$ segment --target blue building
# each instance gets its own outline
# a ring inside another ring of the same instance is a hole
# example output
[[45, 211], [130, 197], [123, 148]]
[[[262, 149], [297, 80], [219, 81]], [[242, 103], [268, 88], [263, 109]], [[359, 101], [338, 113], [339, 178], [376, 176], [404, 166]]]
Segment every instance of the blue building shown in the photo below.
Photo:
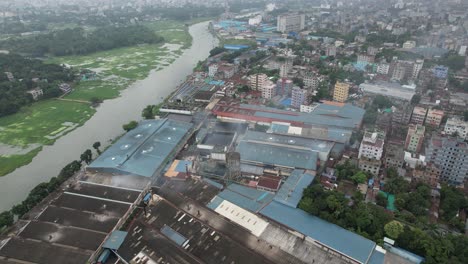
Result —
[[446, 79], [448, 75], [448, 67], [442, 65], [438, 65], [433, 68], [433, 76], [440, 79]]

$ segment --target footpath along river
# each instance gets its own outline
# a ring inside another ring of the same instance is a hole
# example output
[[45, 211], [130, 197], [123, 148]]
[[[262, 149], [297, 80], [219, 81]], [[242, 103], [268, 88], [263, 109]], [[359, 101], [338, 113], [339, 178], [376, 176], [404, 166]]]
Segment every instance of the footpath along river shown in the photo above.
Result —
[[92, 149], [92, 144], [97, 141], [101, 142], [103, 148], [107, 146], [111, 140], [123, 133], [122, 125], [132, 120], [141, 120], [141, 110], [147, 105], [159, 103], [173, 91], [192, 71], [198, 61], [206, 59], [211, 49], [218, 45], [218, 41], [208, 30], [208, 22], [203, 22], [190, 26], [189, 31], [193, 39], [192, 46], [171, 64], [158, 71], [152, 71], [146, 79], [136, 82], [122, 92], [120, 97], [111, 100], [107, 100], [98, 107], [95, 115], [82, 126], [59, 139], [52, 146], [44, 146], [42, 151], [35, 157], [31, 163], [18, 169], [11, 173], [0, 178], [0, 212], [8, 209], [25, 199], [30, 190], [38, 184], [56, 176], [65, 165], [73, 160], [78, 159], [81, 153], [87, 148]]

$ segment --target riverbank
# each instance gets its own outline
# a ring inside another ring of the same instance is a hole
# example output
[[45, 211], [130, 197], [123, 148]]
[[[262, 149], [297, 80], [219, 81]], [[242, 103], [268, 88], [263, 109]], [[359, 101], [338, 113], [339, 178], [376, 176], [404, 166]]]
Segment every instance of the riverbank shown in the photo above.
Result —
[[0, 211], [9, 210], [11, 206], [23, 200], [32, 188], [41, 182], [47, 181], [53, 176], [58, 174], [60, 169], [66, 165], [70, 160], [76, 159], [83, 151], [83, 147], [90, 147], [95, 141], [100, 141], [102, 150], [114, 139], [123, 133], [122, 124], [141, 119], [141, 112], [144, 107], [150, 104], [155, 105], [159, 103], [173, 91], [192, 71], [198, 61], [206, 59], [211, 49], [219, 43], [208, 31], [208, 22], [203, 22], [189, 27], [190, 34], [193, 38], [192, 45], [181, 54], [172, 64], [157, 71], [151, 71], [147, 78], [137, 81], [122, 91], [120, 96], [112, 100], [105, 100], [99, 107], [92, 117], [81, 126], [59, 138], [51, 145], [44, 145], [41, 152], [33, 158], [31, 163], [16, 170], [0, 178], [0, 192], [3, 196], [0, 200]]
[[[83, 80], [74, 86], [74, 90], [63, 98], [68, 101], [47, 100], [36, 103], [22, 109], [19, 113], [6, 117], [0, 118], [0, 144], [6, 145], [10, 148], [20, 148], [27, 151], [12, 153], [0, 149], [0, 176], [3, 176], [22, 166], [29, 164], [32, 160], [41, 150], [43, 145], [51, 145], [59, 138], [80, 126], [94, 115], [96, 111], [87, 104], [69, 101], [70, 100], [87, 102], [94, 100], [102, 101], [119, 97], [121, 92], [135, 82], [147, 78], [151, 71], [160, 70], [174, 62], [183, 52], [191, 46], [192, 38], [183, 22], [169, 21], [156, 21], [144, 24], [166, 39], [164, 44], [148, 45], [141, 45], [110, 50], [82, 56], [71, 56], [50, 58], [47, 62], [65, 64], [78, 69], [88, 69], [97, 73], [95, 78], [91, 80]], [[34, 144], [35, 148], [28, 149]]]

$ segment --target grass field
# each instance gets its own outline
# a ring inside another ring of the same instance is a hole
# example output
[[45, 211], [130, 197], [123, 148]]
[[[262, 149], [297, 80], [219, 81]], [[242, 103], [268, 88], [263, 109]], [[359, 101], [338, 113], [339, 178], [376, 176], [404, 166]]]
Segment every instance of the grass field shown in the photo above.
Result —
[[14, 171], [16, 168], [29, 164], [35, 156], [39, 153], [42, 148], [42, 146], [31, 151], [24, 155], [14, 155], [6, 157], [4, 157], [0, 156], [0, 176], [3, 176], [9, 173]]

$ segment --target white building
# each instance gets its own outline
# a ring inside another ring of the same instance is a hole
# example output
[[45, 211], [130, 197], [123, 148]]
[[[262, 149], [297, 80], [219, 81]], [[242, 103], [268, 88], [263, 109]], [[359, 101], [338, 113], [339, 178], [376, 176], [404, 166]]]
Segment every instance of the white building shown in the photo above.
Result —
[[305, 15], [303, 14], [284, 14], [286, 15], [282, 15], [278, 16], [277, 21], [277, 30], [283, 33], [296, 32], [302, 31], [305, 27]]
[[260, 15], [258, 15], [254, 17], [249, 19], [248, 22], [249, 25], [254, 26], [259, 25], [262, 21], [262, 16]]
[[43, 95], [43, 90], [40, 88], [37, 88], [27, 91], [28, 94], [32, 94], [30, 95], [32, 96], [34, 100], [36, 100], [41, 96]]
[[320, 78], [311, 74], [307, 74], [309, 75], [304, 76], [303, 80], [304, 82], [304, 86], [310, 88], [314, 90], [318, 89], [318, 87], [320, 83]]
[[467, 139], [468, 137], [468, 122], [462, 120], [462, 118], [458, 117], [454, 117], [449, 119], [448, 119], [444, 129], [445, 134], [450, 135], [457, 133], [460, 138]]
[[254, 74], [249, 76], [249, 80], [250, 88], [253, 90], [261, 90], [261, 89], [267, 80], [268, 82], [268, 76], [265, 74]]
[[262, 87], [262, 97], [266, 99], [272, 99], [276, 94], [276, 86], [273, 82], [269, 81], [266, 81]]
[[372, 159], [379, 160], [382, 158], [385, 135], [383, 132], [365, 132], [364, 136], [359, 149], [359, 153], [358, 158], [364, 157]]
[[390, 65], [387, 63], [379, 63], [377, 66], [377, 73], [384, 75], [387, 75], [389, 73]]
[[402, 48], [405, 49], [411, 49], [416, 47], [416, 42], [414, 41], [407, 41], [404, 43], [403, 44]]
[[219, 68], [218, 64], [214, 63], [216, 64], [211, 64], [208, 68], [208, 73], [209, 77], [213, 77], [217, 74], [218, 70], [218, 66]]

